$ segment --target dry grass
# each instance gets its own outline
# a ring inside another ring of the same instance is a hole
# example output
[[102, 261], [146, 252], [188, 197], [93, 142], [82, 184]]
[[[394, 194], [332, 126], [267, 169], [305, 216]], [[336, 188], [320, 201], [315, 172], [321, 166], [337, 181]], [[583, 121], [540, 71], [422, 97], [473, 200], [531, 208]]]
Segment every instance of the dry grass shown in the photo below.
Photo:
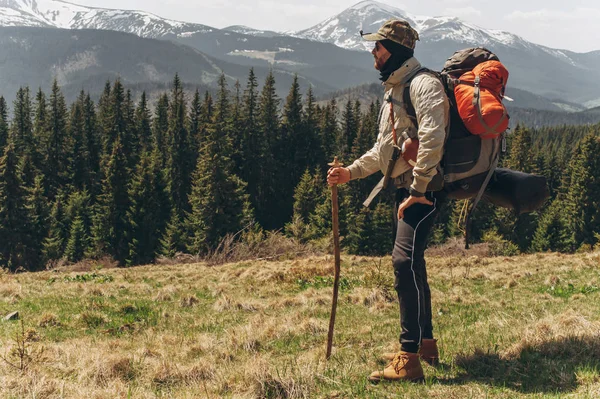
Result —
[[[298, 259], [244, 261], [216, 266], [205, 263], [167, 264], [127, 269], [95, 269], [54, 271], [13, 275], [0, 272], [0, 315], [18, 309], [25, 323], [24, 334], [32, 352], [44, 347], [44, 359], [33, 362], [23, 372], [0, 361], [0, 398], [435, 398], [600, 398], [600, 253], [571, 255], [545, 254], [492, 259], [477, 251], [442, 257], [439, 252], [428, 252], [428, 270], [432, 292], [435, 334], [440, 341], [442, 368], [425, 367], [426, 385], [396, 384], [369, 385], [364, 378], [379, 366], [379, 353], [398, 349], [398, 307], [390, 258], [343, 257], [341, 290], [337, 316], [334, 355], [330, 362], [324, 361], [331, 297], [332, 256], [314, 256]], [[0, 352], [7, 354], [13, 343], [18, 323], [0, 322]]]

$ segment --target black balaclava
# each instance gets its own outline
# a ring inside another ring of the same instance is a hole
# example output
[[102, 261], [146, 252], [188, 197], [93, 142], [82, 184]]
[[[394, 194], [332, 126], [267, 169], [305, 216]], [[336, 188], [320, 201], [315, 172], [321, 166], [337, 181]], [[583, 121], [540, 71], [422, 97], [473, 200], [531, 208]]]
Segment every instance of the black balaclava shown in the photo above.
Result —
[[385, 39], [378, 42], [382, 45], [392, 54], [380, 71], [380, 80], [383, 82], [387, 81], [390, 75], [395, 71], [401, 67], [403, 63], [414, 56], [414, 50], [388, 39]]

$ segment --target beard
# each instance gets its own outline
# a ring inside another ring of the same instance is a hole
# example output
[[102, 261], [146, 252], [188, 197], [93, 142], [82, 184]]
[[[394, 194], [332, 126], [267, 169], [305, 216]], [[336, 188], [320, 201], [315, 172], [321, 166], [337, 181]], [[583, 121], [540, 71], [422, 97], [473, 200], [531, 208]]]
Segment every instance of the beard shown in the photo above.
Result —
[[374, 57], [374, 68], [380, 71], [383, 69], [390, 57]]

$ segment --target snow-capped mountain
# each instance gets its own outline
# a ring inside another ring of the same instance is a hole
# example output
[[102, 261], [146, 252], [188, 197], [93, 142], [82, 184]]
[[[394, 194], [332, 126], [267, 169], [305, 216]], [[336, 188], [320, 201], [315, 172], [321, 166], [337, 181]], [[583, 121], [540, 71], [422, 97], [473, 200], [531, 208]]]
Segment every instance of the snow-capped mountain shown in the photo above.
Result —
[[486, 46], [497, 54], [511, 73], [509, 87], [518, 87], [550, 99], [561, 99], [589, 106], [600, 104], [600, 68], [600, 52], [582, 54], [540, 46], [508, 32], [484, 29], [451, 16], [439, 17], [418, 16], [374, 0], [363, 1], [309, 29], [287, 34], [261, 30], [238, 25], [220, 29], [198, 24], [169, 20], [144, 11], [115, 10], [82, 6], [60, 0], [0, 0], [0, 26], [111, 30], [134, 34], [142, 37], [173, 40], [214, 57], [246, 68], [250, 66], [274, 66], [322, 82], [325, 86], [341, 89], [373, 80], [372, 56], [366, 51], [373, 45], [362, 40], [358, 31], [375, 32], [385, 20], [394, 17], [407, 20], [420, 34], [421, 40], [416, 49], [417, 58], [427, 67], [440, 70], [447, 57], [455, 51], [465, 47]]
[[484, 29], [465, 22], [455, 17], [434, 17], [413, 15], [403, 10], [372, 0], [367, 0], [356, 4], [341, 13], [307, 29], [290, 33], [295, 36], [332, 43], [344, 48], [356, 50], [370, 49], [373, 45], [361, 39], [359, 33], [361, 29], [366, 33], [376, 32], [383, 22], [391, 18], [399, 18], [407, 21], [419, 32], [421, 41], [433, 41], [450, 40], [487, 46], [494, 44], [500, 44], [508, 46], [527, 46], [532, 45], [524, 39], [508, 32]]
[[204, 32], [211, 32], [213, 28], [199, 24], [188, 23], [166, 19], [144, 11], [117, 10], [82, 6], [59, 0], [0, 0], [0, 26], [22, 26], [51, 27], [71, 29], [95, 29], [112, 30], [135, 34], [142, 37], [157, 38], [168, 35], [183, 36]]

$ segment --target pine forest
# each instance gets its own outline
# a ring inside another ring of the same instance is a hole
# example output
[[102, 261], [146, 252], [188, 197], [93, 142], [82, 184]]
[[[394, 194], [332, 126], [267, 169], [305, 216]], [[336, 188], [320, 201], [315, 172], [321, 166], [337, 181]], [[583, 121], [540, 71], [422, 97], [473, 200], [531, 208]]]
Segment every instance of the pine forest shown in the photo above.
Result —
[[[12, 107], [0, 96], [0, 267], [13, 271], [44, 269], [59, 261], [77, 262], [87, 258], [109, 257], [123, 266], [153, 263], [159, 256], [172, 257], [182, 253], [202, 257], [216, 250], [226, 240], [256, 240], [275, 233], [299, 243], [326, 242], [331, 234], [331, 207], [329, 189], [325, 182], [327, 165], [336, 156], [347, 165], [371, 148], [376, 138], [380, 103], [363, 104], [352, 99], [339, 109], [335, 99], [319, 104], [310, 89], [302, 94], [296, 78], [286, 98], [278, 98], [273, 74], [260, 84], [251, 69], [246, 82], [229, 86], [223, 74], [215, 93], [186, 92], [178, 75], [174, 79], [169, 92], [152, 101], [144, 94], [135, 99], [121, 81], [107, 82], [97, 103], [84, 91], [73, 104], [67, 104], [56, 81], [48, 93], [20, 88]], [[572, 252], [589, 250], [600, 243], [600, 125], [568, 126], [532, 129], [520, 125], [510, 133], [508, 149], [500, 161], [503, 167], [546, 176], [552, 196], [539, 212], [516, 216], [508, 210], [481, 203], [473, 219], [472, 240], [494, 243], [498, 255], [544, 251]], [[340, 187], [340, 225], [343, 249], [350, 254], [381, 255], [391, 252], [393, 200], [391, 193], [381, 195], [368, 209], [361, 205], [382, 175], [378, 174]], [[462, 235], [461, 217], [464, 201], [448, 202], [440, 215], [431, 241], [436, 245]]]

